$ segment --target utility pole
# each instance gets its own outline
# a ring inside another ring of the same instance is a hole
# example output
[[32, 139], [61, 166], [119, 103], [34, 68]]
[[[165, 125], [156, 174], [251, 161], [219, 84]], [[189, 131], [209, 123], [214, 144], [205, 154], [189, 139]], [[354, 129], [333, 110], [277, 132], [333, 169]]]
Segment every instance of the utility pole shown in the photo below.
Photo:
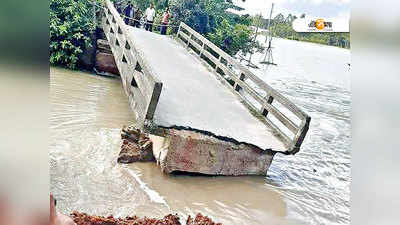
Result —
[[268, 39], [268, 37], [269, 35], [270, 37], [270, 27], [273, 10], [274, 4], [273, 2], [271, 8], [270, 12], [270, 16], [269, 18], [267, 27], [268, 31], [268, 36], [267, 36], [266, 37], [265, 43], [267, 43]]
[[[260, 63], [268, 64], [270, 64], [277, 65], [273, 63], [272, 48], [271, 44], [272, 42], [271, 25], [271, 22], [274, 5], [274, 3], [272, 3], [269, 20], [268, 19], [268, 24], [267, 28], [268, 30], [268, 34], [266, 37], [265, 42], [266, 44], [268, 41], [268, 45], [263, 61]], [[268, 61], [267, 59], [268, 56]]]
[[[258, 32], [259, 27], [257, 26], [259, 25], [258, 22], [259, 24], [258, 18], [255, 23], [256, 27], [255, 35], [253, 43], [254, 42], [258, 41], [257, 40]], [[252, 65], [251, 64], [252, 55], [254, 54], [250, 53], [249, 62], [248, 66]], [[260, 16], [261, 18], [261, 15]]]
[[[256, 26], [255, 36], [254, 37], [253, 42], [256, 42], [257, 40], [258, 33], [259, 27], [261, 23], [262, 19], [262, 15], [260, 14], [258, 15], [256, 15], [253, 19], [253, 25]], [[257, 66], [253, 64], [252, 65], [252, 61], [251, 63], [253, 53], [250, 52], [250, 55], [248, 61], [248, 65], [249, 67], [253, 67], [257, 68]]]

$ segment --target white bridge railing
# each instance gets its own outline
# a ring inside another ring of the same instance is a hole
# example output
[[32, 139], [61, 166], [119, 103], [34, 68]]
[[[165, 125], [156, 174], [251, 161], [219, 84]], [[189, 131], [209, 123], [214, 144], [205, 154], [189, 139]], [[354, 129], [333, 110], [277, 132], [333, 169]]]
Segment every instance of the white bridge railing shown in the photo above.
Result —
[[135, 48], [135, 41], [133, 35], [128, 35], [128, 31], [124, 22], [115, 8], [109, 0], [105, 0], [104, 13], [102, 19], [102, 27], [107, 38], [121, 76], [122, 82], [127, 93], [132, 110], [136, 113], [136, 119], [140, 127], [144, 125], [145, 120], [152, 120], [160, 95], [162, 88], [162, 84], [144, 58], [139, 50]]
[[294, 154], [298, 152], [308, 131], [311, 118], [294, 104], [285, 97], [279, 93], [226, 53], [187, 25], [181, 22], [177, 35], [178, 39], [189, 48], [193, 49], [198, 55], [202, 59], [209, 65], [210, 65], [215, 73], [222, 76], [225, 83], [241, 97], [248, 106], [257, 114], [259, 118], [273, 129], [275, 133], [285, 144], [288, 149], [286, 153], [290, 154]]

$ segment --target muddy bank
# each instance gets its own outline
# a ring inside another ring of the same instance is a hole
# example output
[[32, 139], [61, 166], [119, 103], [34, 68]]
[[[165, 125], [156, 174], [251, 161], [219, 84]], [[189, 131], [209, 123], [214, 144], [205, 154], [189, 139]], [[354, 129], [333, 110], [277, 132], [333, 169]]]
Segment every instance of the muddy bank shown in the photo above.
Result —
[[[136, 216], [123, 218], [115, 218], [112, 216], [107, 217], [95, 216], [91, 216], [84, 213], [74, 212], [71, 215], [71, 216], [77, 225], [181, 225], [179, 216], [170, 214], [161, 219], [149, 218], [146, 217], [142, 218]], [[222, 225], [221, 223], [217, 223], [213, 222], [210, 218], [199, 213], [195, 218], [188, 216], [185, 225]]]

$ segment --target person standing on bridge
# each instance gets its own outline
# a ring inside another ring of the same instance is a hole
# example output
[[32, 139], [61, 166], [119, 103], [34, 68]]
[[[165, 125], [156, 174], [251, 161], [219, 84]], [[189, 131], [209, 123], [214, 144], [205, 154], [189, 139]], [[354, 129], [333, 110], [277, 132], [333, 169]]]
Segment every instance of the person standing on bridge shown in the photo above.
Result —
[[169, 18], [173, 17], [172, 16], [169, 11], [169, 7], [167, 7], [166, 10], [163, 15], [162, 20], [161, 31], [161, 35], [166, 35], [167, 27]]
[[129, 2], [125, 9], [124, 10], [125, 20], [125, 24], [130, 25], [131, 25], [134, 17], [134, 12], [135, 14], [132, 3], [133, 2]]
[[145, 30], [148, 31], [152, 32], [152, 28], [155, 15], [155, 11], [154, 7], [152, 3], [151, 2], [149, 8], [146, 9], [145, 14], [146, 18], [147, 22], [146, 20]]
[[134, 20], [133, 25], [134, 27], [139, 28], [140, 26], [140, 21], [142, 17], [142, 13], [139, 7], [138, 7], [134, 14], [135, 14], [134, 16]]
[[118, 1], [120, 2], [116, 2], [112, 3], [114, 4], [114, 6], [119, 14], [123, 13], [122, 12], [121, 7], [122, 9], [122, 1]]

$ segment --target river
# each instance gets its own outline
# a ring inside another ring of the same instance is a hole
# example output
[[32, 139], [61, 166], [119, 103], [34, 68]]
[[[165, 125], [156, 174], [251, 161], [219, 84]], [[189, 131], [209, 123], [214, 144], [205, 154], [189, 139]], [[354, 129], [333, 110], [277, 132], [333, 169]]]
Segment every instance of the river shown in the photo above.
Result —
[[[311, 115], [312, 119], [310, 130], [300, 152], [294, 156], [277, 155], [274, 160], [266, 177], [216, 177], [164, 175], [154, 163], [137, 163], [129, 165], [121, 165], [116, 163], [120, 145], [119, 133], [122, 125], [135, 123], [119, 79], [103, 77], [56, 68], [50, 69], [50, 92], [52, 108], [50, 118], [51, 140], [49, 150], [50, 159], [51, 191], [56, 196], [59, 210], [68, 214], [74, 210], [106, 216], [111, 214], [118, 217], [133, 215], [153, 217], [162, 217], [170, 213], [178, 213], [182, 218], [200, 212], [225, 224], [349, 224], [350, 150], [350, 90], [349, 75], [350, 51], [339, 48], [279, 39], [274, 39], [274, 59], [278, 66], [267, 66], [253, 71]], [[255, 63], [263, 55], [252, 56]]]

